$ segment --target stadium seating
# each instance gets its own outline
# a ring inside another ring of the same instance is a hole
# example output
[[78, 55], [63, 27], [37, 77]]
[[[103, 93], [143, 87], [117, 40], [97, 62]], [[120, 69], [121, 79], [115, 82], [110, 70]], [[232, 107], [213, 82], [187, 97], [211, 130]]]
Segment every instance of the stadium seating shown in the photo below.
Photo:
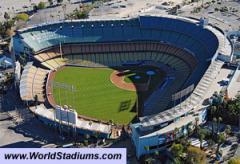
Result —
[[45, 80], [47, 76], [48, 72], [49, 71], [39, 68], [38, 68], [32, 65], [32, 63], [28, 63], [24, 68], [24, 70], [21, 77], [20, 86], [20, 95], [23, 100], [29, 101], [33, 101], [35, 100], [35, 96], [37, 96], [39, 102], [44, 102], [45, 100], [44, 96], [45, 84]]
[[[147, 61], [154, 61], [154, 64], [164, 65], [171, 68], [169, 75], [170, 77], [174, 76], [177, 80], [165, 79], [171, 84], [167, 92], [162, 91], [159, 93], [157, 89], [155, 94], [153, 94], [146, 103], [146, 114], [156, 113], [167, 107], [171, 98], [171, 94], [189, 85], [201, 83], [196, 90], [197, 95], [204, 94], [203, 90], [207, 87], [211, 79], [212, 74], [205, 74], [205, 81], [201, 81], [201, 77], [205, 72], [210, 64], [210, 60], [217, 52], [219, 45], [223, 45], [223, 41], [216, 36], [213, 28], [209, 27], [204, 28], [195, 21], [187, 19], [175, 17], [147, 16], [140, 16], [137, 18], [125, 19], [121, 20], [91, 21], [86, 21], [62, 22], [33, 27], [25, 30], [19, 31], [17, 36], [20, 36], [23, 40], [35, 53], [34, 58], [40, 62], [47, 68], [54, 70], [62, 66], [67, 63], [93, 67], [119, 66], [126, 62]], [[60, 44], [61, 46], [64, 59], [60, 58]], [[164, 99], [160, 97], [164, 93]]]
[[51, 70], [55, 70], [60, 67], [66, 64], [67, 63], [67, 59], [61, 58], [53, 58], [55, 59], [51, 59], [44, 62], [42, 62], [42, 65], [50, 69]]
[[[127, 20], [108, 20], [103, 22], [95, 21], [85, 21], [62, 23], [49, 24], [37, 27], [31, 28], [19, 33], [23, 39], [29, 46], [33, 48], [34, 52], [50, 47], [59, 46], [60, 43], [64, 44], [67, 43], [89, 43], [116, 42], [148, 40], [169, 43], [183, 49], [185, 48], [194, 53], [197, 58], [204, 59], [211, 57], [215, 52], [218, 45], [218, 41], [215, 35], [209, 30], [203, 28], [195, 23], [188, 21], [162, 17], [146, 16], [141, 16], [138, 18], [134, 18]], [[69, 49], [64, 49], [65, 53], [71, 53]]]

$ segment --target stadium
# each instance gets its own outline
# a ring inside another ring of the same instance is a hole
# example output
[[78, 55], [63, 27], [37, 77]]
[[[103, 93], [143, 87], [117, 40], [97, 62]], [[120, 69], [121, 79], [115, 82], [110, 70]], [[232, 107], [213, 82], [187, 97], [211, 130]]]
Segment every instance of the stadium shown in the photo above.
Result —
[[[192, 127], [197, 117], [199, 124], [204, 123], [206, 115], [207, 106], [202, 105], [212, 81], [217, 75], [224, 63], [229, 61], [232, 53], [232, 45], [221, 30], [209, 25], [206, 19], [197, 20], [175, 16], [166, 16], [144, 15], [139, 17], [114, 20], [72, 20], [39, 25], [18, 30], [16, 34], [12, 39], [12, 49], [17, 59], [21, 56], [27, 56], [27, 62], [22, 71], [19, 87], [21, 99], [29, 105], [32, 112], [47, 125], [64, 127], [71, 126], [76, 133], [95, 135], [104, 138], [117, 138], [119, 126], [124, 125], [130, 125], [132, 140], [136, 148], [137, 157], [161, 149], [177, 137], [187, 133], [188, 129]], [[148, 151], [144, 148], [148, 146]]]

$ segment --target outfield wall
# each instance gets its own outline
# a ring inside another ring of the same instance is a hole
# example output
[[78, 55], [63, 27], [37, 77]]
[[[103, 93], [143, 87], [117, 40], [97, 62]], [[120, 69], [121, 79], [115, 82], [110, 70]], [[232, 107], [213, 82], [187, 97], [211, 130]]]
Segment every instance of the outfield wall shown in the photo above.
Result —
[[[67, 123], [68, 122], [60, 121], [56, 120], [55, 116], [55, 112], [54, 109], [50, 108], [46, 108], [43, 104], [39, 104], [41, 105], [29, 107], [31, 108], [30, 109], [37, 117], [39, 119], [45, 124], [58, 130], [58, 131], [69, 132], [73, 132], [73, 130], [75, 134], [80, 134], [85, 135], [83, 134], [88, 134], [92, 136], [98, 135], [98, 137], [103, 138], [110, 138], [111, 132], [111, 125], [103, 124], [105, 123], [97, 123], [93, 122], [81, 119], [77, 119], [75, 124], [76, 125]], [[90, 123], [90, 122], [91, 122], [91, 126]]]

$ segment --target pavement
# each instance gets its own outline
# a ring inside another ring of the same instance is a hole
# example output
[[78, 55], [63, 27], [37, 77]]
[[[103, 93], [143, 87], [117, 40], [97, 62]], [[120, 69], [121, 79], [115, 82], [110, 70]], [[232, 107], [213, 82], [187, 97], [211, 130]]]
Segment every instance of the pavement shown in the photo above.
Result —
[[[154, 14], [163, 15], [168, 14], [168, 9], [177, 5], [182, 4], [183, 0], [171, 0], [174, 4], [166, 5], [162, 5], [166, 0], [127, 0], [113, 0], [103, 3], [99, 3], [90, 13], [88, 19], [109, 19], [124, 18], [131, 17], [143, 14]], [[203, 9], [198, 13], [192, 13], [193, 7], [198, 7], [202, 4], [198, 2], [183, 5], [179, 10], [178, 15], [183, 16], [196, 18], [207, 17], [212, 24], [223, 29], [225, 31], [238, 30], [240, 21], [240, 10], [238, 9], [240, 5], [240, 1], [236, 0], [229, 1], [221, 1], [221, 4], [217, 2], [208, 6]], [[61, 6], [56, 5], [52, 7], [41, 10], [31, 16], [31, 19], [27, 23], [28, 26], [34, 25], [39, 23], [54, 22], [60, 20], [64, 20], [65, 15], [70, 14], [75, 8], [79, 9], [79, 4], [83, 0], [69, 0], [71, 1], [65, 0], [63, 2], [66, 6], [66, 10]], [[41, 1], [46, 2], [49, 0], [9, 0], [5, 1], [1, 0], [0, 3], [0, 21], [5, 19], [3, 18], [4, 12], [8, 12], [12, 16], [19, 12], [24, 12], [32, 9], [34, 4], [37, 4]], [[219, 9], [226, 6], [230, 9], [234, 8], [239, 10], [236, 12], [229, 11], [225, 12], [215, 11], [215, 7]], [[210, 2], [213, 0], [205, 0], [204, 3]], [[54, 4], [56, 4], [56, 0], [54, 0]]]
[[[1, 0], [0, 3], [0, 21], [3, 21], [4, 19], [4, 13], [7, 12], [12, 17], [18, 13], [31, 11], [32, 10], [34, 5], [39, 3], [40, 2], [45, 2], [47, 7], [48, 5], [48, 0]], [[58, 7], [43, 9], [44, 10], [39, 10], [39, 20], [42, 16], [42, 20], [43, 22], [46, 14], [50, 21], [51, 16], [51, 11], [53, 14], [61, 14], [62, 16], [62, 12], [60, 12], [58, 13], [59, 9], [63, 9], [62, 8], [61, 6], [57, 6]], [[63, 4], [71, 4], [76, 7], [82, 0], [70, 0], [70, 3], [69, 2], [68, 0], [63, 0]], [[57, 2], [57, 0], [53, 0], [53, 5], [55, 5], [56, 7]]]
[[0, 21], [4, 20], [4, 14], [5, 12], [9, 13], [10, 16], [12, 16], [19, 12], [24, 12], [29, 10], [32, 9], [33, 4], [37, 4], [42, 1], [43, 2], [48, 2], [48, 0], [20, 0], [22, 1], [18, 0], [1, 0], [0, 3]]
[[15, 148], [23, 147], [34, 148], [41, 147], [47, 144], [62, 144], [66, 141], [62, 141], [57, 132], [45, 125], [41, 122], [27, 109], [25, 107], [23, 103], [20, 99], [17, 91], [13, 86], [9, 86], [6, 95], [1, 94], [0, 97], [0, 135], [0, 147], [17, 147]]
[[[228, 136], [226, 139], [226, 140], [231, 142], [231, 144], [222, 144], [220, 147], [220, 151], [222, 151], [222, 158], [221, 163], [227, 163], [228, 160], [234, 156], [236, 152], [238, 147], [239, 147], [238, 144], [237, 132], [239, 131], [238, 127], [232, 126], [231, 128], [234, 135], [232, 136]], [[209, 121], [208, 123], [204, 125], [204, 128], [206, 128], [210, 130], [211, 132], [212, 126], [212, 122]], [[226, 124], [220, 124], [219, 127], [219, 132], [224, 132]], [[216, 144], [212, 147], [215, 151], [217, 147], [217, 144]], [[214, 160], [210, 159], [209, 158], [209, 163], [214, 163]], [[216, 128], [216, 125], [215, 126]]]
[[166, 0], [150, 0], [152, 1], [146, 0], [113, 0], [109, 2], [107, 2], [103, 4], [97, 8], [93, 9], [90, 13], [90, 18], [99, 19], [108, 18], [112, 18], [114, 19], [119, 18], [123, 18], [136, 16], [145, 12], [151, 11], [151, 10], [155, 8], [155, 6], [159, 6], [161, 8], [157, 13], [160, 11], [165, 11], [164, 7], [169, 7], [169, 8], [181, 3], [182, 3], [183, 0], [172, 0], [170, 1], [174, 3], [173, 4], [166, 6], [162, 5], [163, 2], [166, 2]]
[[[222, 28], [224, 31], [239, 30], [240, 18], [240, 11], [239, 9], [240, 5], [240, 1], [238, 0], [222, 0], [221, 3], [215, 3], [201, 10], [201, 12], [197, 13], [191, 13], [191, 12], [193, 8], [201, 5], [201, 3], [196, 3], [193, 5], [187, 5], [180, 9], [180, 15], [189, 17], [190, 16], [196, 18], [205, 17], [209, 19], [209, 22], [218, 27]], [[230, 12], [232, 11], [225, 12], [215, 11], [216, 8], [220, 9], [223, 7], [234, 8], [238, 10], [237, 12]], [[210, 0], [205, 0], [204, 3], [212, 1]]]

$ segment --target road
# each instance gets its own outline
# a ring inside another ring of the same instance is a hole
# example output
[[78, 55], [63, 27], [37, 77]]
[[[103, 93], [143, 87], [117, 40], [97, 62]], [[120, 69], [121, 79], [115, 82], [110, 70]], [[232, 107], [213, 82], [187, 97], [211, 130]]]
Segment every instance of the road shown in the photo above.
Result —
[[20, 99], [17, 91], [12, 85], [8, 90], [6, 94], [0, 96], [0, 134], [0, 147], [41, 147], [46, 144], [63, 144], [63, 141], [59, 137], [56, 131], [46, 126], [30, 113], [29, 109], [26, 109], [23, 103]]

